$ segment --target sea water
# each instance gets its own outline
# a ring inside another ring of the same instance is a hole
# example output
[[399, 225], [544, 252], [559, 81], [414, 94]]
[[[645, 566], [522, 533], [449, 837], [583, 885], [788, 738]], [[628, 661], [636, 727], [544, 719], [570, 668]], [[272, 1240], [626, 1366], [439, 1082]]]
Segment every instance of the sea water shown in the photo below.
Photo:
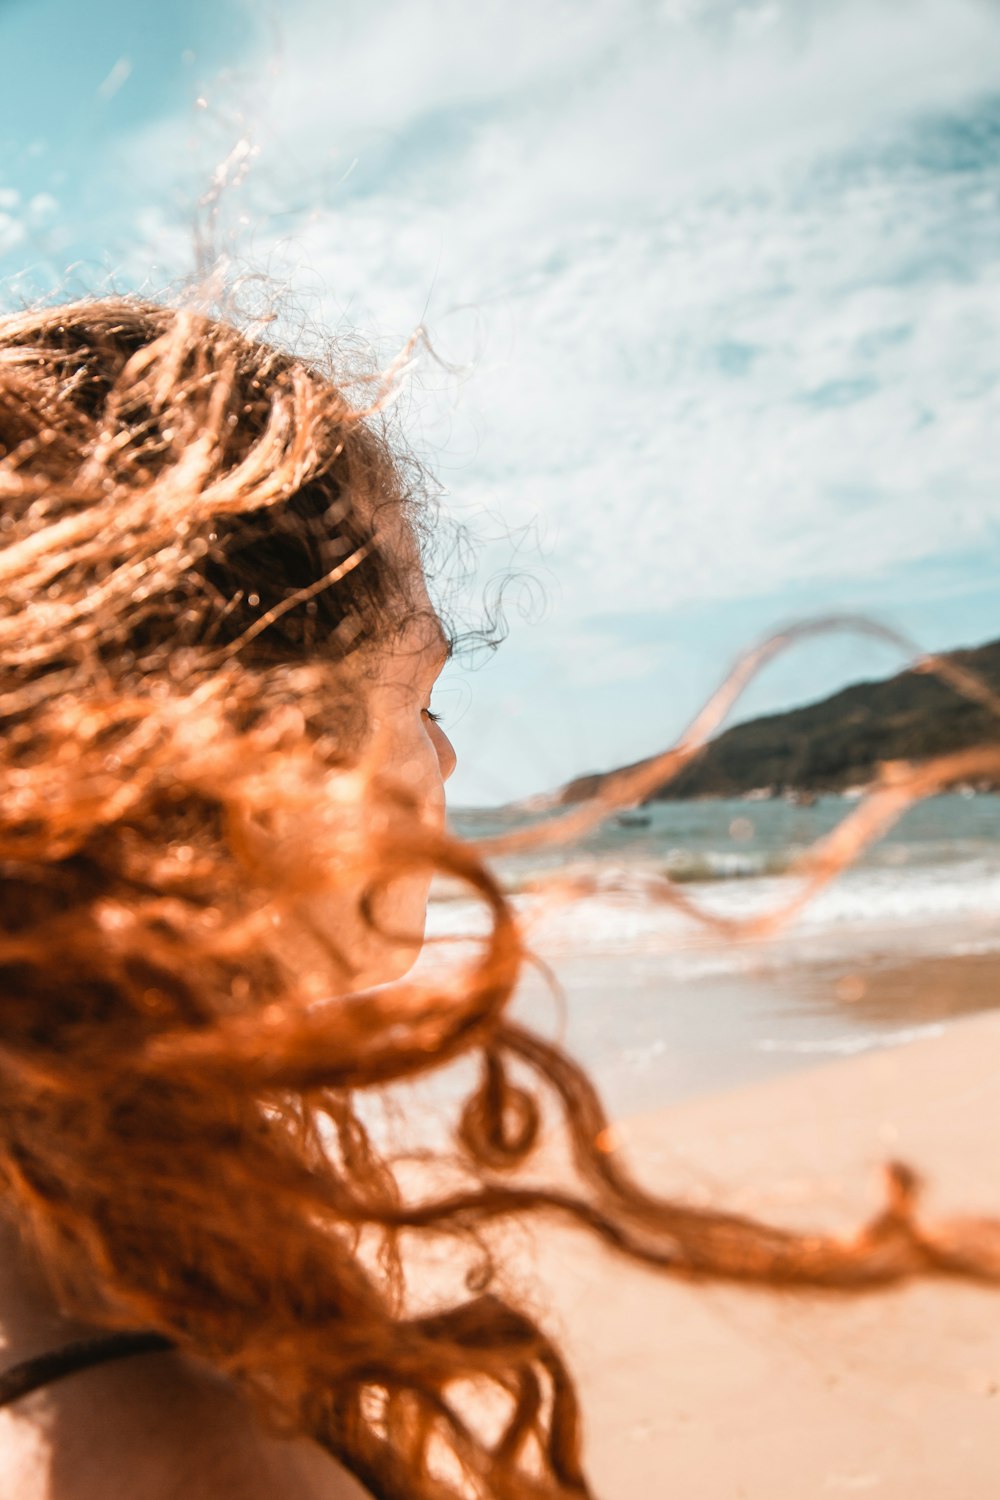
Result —
[[[1000, 976], [1000, 796], [950, 793], [913, 806], [883, 839], [870, 847], [779, 934], [762, 941], [733, 941], [676, 909], [663, 896], [674, 890], [705, 912], [735, 919], [772, 910], [792, 898], [801, 880], [791, 869], [804, 850], [853, 812], [855, 801], [826, 795], [809, 807], [775, 799], [655, 803], [621, 822], [614, 817], [573, 846], [498, 858], [493, 863], [525, 922], [533, 949], [555, 974], [556, 987], [531, 974], [516, 1003], [522, 1016], [560, 1040], [588, 1064], [617, 1111], [651, 1108], [685, 1095], [744, 1082], [775, 1071], [930, 1035], [959, 1015], [1000, 1001], [990, 975]], [[454, 886], [442, 885], [431, 902], [430, 936], [469, 940], [485, 926], [482, 906]], [[518, 809], [458, 809], [450, 814], [454, 832], [478, 841], [508, 832], [526, 821]], [[569, 868], [584, 874], [592, 890], [555, 905], [545, 893], [545, 883]]]

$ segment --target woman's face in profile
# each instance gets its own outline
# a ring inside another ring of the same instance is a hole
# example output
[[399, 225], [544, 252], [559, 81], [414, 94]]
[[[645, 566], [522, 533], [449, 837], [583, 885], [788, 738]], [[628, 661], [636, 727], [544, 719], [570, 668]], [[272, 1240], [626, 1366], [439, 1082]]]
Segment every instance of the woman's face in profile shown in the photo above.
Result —
[[[359, 689], [364, 697], [368, 732], [362, 762], [364, 769], [364, 815], [368, 832], [388, 834], [391, 843], [393, 823], [412, 832], [414, 818], [432, 833], [444, 827], [445, 783], [456, 767], [456, 754], [432, 707], [433, 688], [449, 655], [449, 645], [421, 582], [419, 598], [409, 601], [403, 624], [360, 653]], [[361, 910], [361, 891], [325, 907], [323, 918], [330, 925], [330, 934], [351, 966], [350, 984], [358, 989], [399, 978], [414, 963], [423, 941], [431, 868], [412, 868], [378, 884], [369, 919]]]
[[[449, 655], [449, 648], [438, 619], [428, 600], [425, 608], [413, 614], [401, 632], [383, 650], [374, 677], [370, 704], [372, 739], [373, 790], [378, 800], [412, 807], [423, 824], [435, 832], [443, 828], [445, 812], [445, 783], [456, 767], [456, 754], [446, 733], [435, 717], [432, 702], [433, 688]], [[431, 873], [428, 867], [406, 873], [392, 882], [376, 906], [377, 922], [385, 931], [410, 937], [385, 955], [387, 972], [381, 978], [398, 977], [415, 960], [423, 937]]]

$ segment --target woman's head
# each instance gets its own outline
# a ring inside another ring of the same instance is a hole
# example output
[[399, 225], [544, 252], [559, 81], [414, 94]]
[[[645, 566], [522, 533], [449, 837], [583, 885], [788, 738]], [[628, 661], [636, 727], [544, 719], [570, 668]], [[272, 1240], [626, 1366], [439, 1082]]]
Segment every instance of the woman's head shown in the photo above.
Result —
[[[322, 1441], [389, 1495], [441, 1496], [426, 1457], [435, 1443], [488, 1463], [443, 1397], [451, 1382], [508, 1363], [495, 1341], [513, 1340], [515, 1362], [533, 1361], [542, 1340], [475, 1298], [471, 1320], [408, 1318], [401, 1300], [397, 1189], [354, 1108], [354, 1091], [418, 1073], [482, 1041], [511, 990], [520, 953], [497, 884], [443, 832], [443, 787], [455, 757], [429, 706], [448, 646], [420, 569], [421, 516], [379, 422], [380, 387], [355, 389], [354, 406], [334, 379], [206, 318], [116, 299], [0, 318], [0, 1194], [74, 1311], [107, 1325], [152, 1326], [241, 1381], [275, 1416]], [[426, 892], [435, 866], [465, 878], [492, 905], [496, 929], [478, 968], [448, 988], [395, 979], [420, 945]]]
[[[312, 822], [410, 818], [440, 823], [443, 781], [455, 763], [450, 746], [430, 714], [430, 691], [447, 649], [421, 569], [417, 504], [378, 424], [378, 395], [353, 405], [330, 376], [208, 318], [131, 301], [85, 303], [0, 319], [0, 721], [20, 774], [24, 816], [5, 819], [4, 855], [34, 846], [80, 854], [97, 832], [108, 838], [124, 806], [166, 858], [187, 799], [177, 776], [181, 766], [224, 774], [226, 754], [296, 743], [300, 755], [340, 774], [333, 807], [297, 809], [289, 796], [284, 839], [302, 845]], [[361, 841], [358, 868], [311, 903], [337, 951], [345, 979], [362, 984], [399, 970], [419, 942], [427, 878], [422, 869], [385, 883], [362, 915], [345, 893], [365, 886]], [[228, 768], [232, 786], [255, 771], [244, 759]], [[46, 786], [26, 773], [27, 763], [46, 766]], [[185, 724], [200, 724], [200, 757]], [[281, 822], [282, 797], [275, 796], [269, 816]], [[174, 803], [174, 818], [163, 820], [162, 798]]]

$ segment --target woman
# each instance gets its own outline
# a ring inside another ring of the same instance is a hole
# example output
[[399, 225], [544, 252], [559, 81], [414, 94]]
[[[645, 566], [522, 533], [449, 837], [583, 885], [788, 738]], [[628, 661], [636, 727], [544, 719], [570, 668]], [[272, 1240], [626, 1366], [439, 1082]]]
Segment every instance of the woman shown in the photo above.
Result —
[[[306, 1217], [313, 1123], [301, 1101], [294, 1119], [278, 1101], [245, 1109], [222, 1078], [199, 1103], [183, 1068], [155, 1079], [138, 1061], [155, 1033], [206, 1037], [216, 1016], [234, 1023], [279, 995], [307, 1027], [307, 999], [386, 981], [406, 969], [420, 943], [430, 866], [402, 870], [361, 913], [376, 831], [439, 830], [454, 753], [429, 704], [448, 647], [427, 596], [400, 476], [382, 441], [325, 380], [214, 323], [135, 304], [104, 303], [6, 319], [0, 327], [0, 454], [3, 458], [4, 728], [3, 902], [10, 1116], [3, 1147], [8, 1202], [31, 1250], [7, 1223], [1, 1297], [8, 1365], [66, 1343], [77, 1332], [35, 1270], [39, 1258], [83, 1314], [118, 1325], [125, 1309], [107, 1279], [132, 1281], [124, 1322], [146, 1324], [158, 1297], [215, 1303], [214, 1278], [257, 1281], [254, 1337], [288, 1317], [265, 1288], [285, 1237], [285, 1300], [317, 1302], [308, 1317], [329, 1320], [341, 1298], [375, 1296], [347, 1245], [329, 1243], [337, 1287], [311, 1286], [309, 1232], [274, 1232], [273, 1214]], [[190, 1494], [357, 1494], [358, 1486], [316, 1448], [269, 1439], [220, 1383], [162, 1350], [51, 1388], [52, 1445], [28, 1417], [38, 1402], [8, 1409], [1, 1465], [19, 1494], [174, 1493], [181, 1456]], [[348, 1174], [384, 1193], [343, 1094], [332, 1107]], [[205, 1246], [219, 1227], [183, 1227], [196, 1199], [230, 1198], [229, 1248]], [[165, 1172], [189, 1200], [169, 1224], [147, 1203]], [[57, 1134], [80, 1126], [95, 1133], [73, 1164], [54, 1167]], [[213, 1134], [233, 1144], [249, 1132], [249, 1150], [239, 1166], [208, 1166]], [[231, 1264], [243, 1236], [274, 1239], [257, 1268]], [[339, 870], [317, 876], [324, 835], [335, 842]], [[268, 1202], [267, 1177], [287, 1174], [288, 1203]], [[174, 1271], [151, 1265], [169, 1241]], [[144, 1288], [132, 1280], [143, 1261], [153, 1274]], [[391, 1308], [377, 1295], [372, 1307], [385, 1324]], [[113, 1395], [113, 1420], [94, 1422]]]
[[[329, 375], [197, 314], [115, 299], [0, 319], [0, 1189], [3, 1205], [0, 1311], [5, 1339], [0, 1490], [31, 1500], [89, 1500], [89, 1496], [401, 1497], [586, 1495], [574, 1388], [556, 1349], [528, 1316], [496, 1296], [488, 1224], [539, 1210], [571, 1217], [627, 1254], [680, 1275], [860, 1287], [931, 1269], [994, 1275], [997, 1263], [982, 1225], [929, 1231], [914, 1221], [912, 1178], [895, 1168], [887, 1210], [853, 1239], [800, 1235], [646, 1196], [607, 1147], [607, 1123], [588, 1080], [557, 1050], [503, 1017], [522, 959], [517, 923], [487, 870], [443, 830], [443, 788], [455, 759], [430, 703], [447, 645], [420, 571], [421, 514], [378, 426], [379, 389], [353, 405]], [[461, 1111], [448, 1191], [418, 1174], [406, 1192], [363, 1128], [355, 1097], [477, 1051], [482, 1081]], [[469, 883], [488, 907], [492, 929], [471, 969], [408, 974], [420, 945], [429, 877], [438, 869]], [[569, 1135], [577, 1176], [568, 1186], [527, 1188], [512, 1174], [534, 1148], [543, 1114], [538, 1096]], [[451, 1277], [430, 1296], [406, 1277], [410, 1246], [447, 1235]]]

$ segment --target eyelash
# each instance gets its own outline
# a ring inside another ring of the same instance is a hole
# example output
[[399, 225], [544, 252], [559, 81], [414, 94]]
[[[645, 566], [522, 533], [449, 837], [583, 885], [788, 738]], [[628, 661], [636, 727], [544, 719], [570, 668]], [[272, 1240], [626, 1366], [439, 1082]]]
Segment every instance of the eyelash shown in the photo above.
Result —
[[428, 708], [423, 710], [425, 715], [429, 721], [435, 724], [440, 724], [442, 721], [442, 715]]

